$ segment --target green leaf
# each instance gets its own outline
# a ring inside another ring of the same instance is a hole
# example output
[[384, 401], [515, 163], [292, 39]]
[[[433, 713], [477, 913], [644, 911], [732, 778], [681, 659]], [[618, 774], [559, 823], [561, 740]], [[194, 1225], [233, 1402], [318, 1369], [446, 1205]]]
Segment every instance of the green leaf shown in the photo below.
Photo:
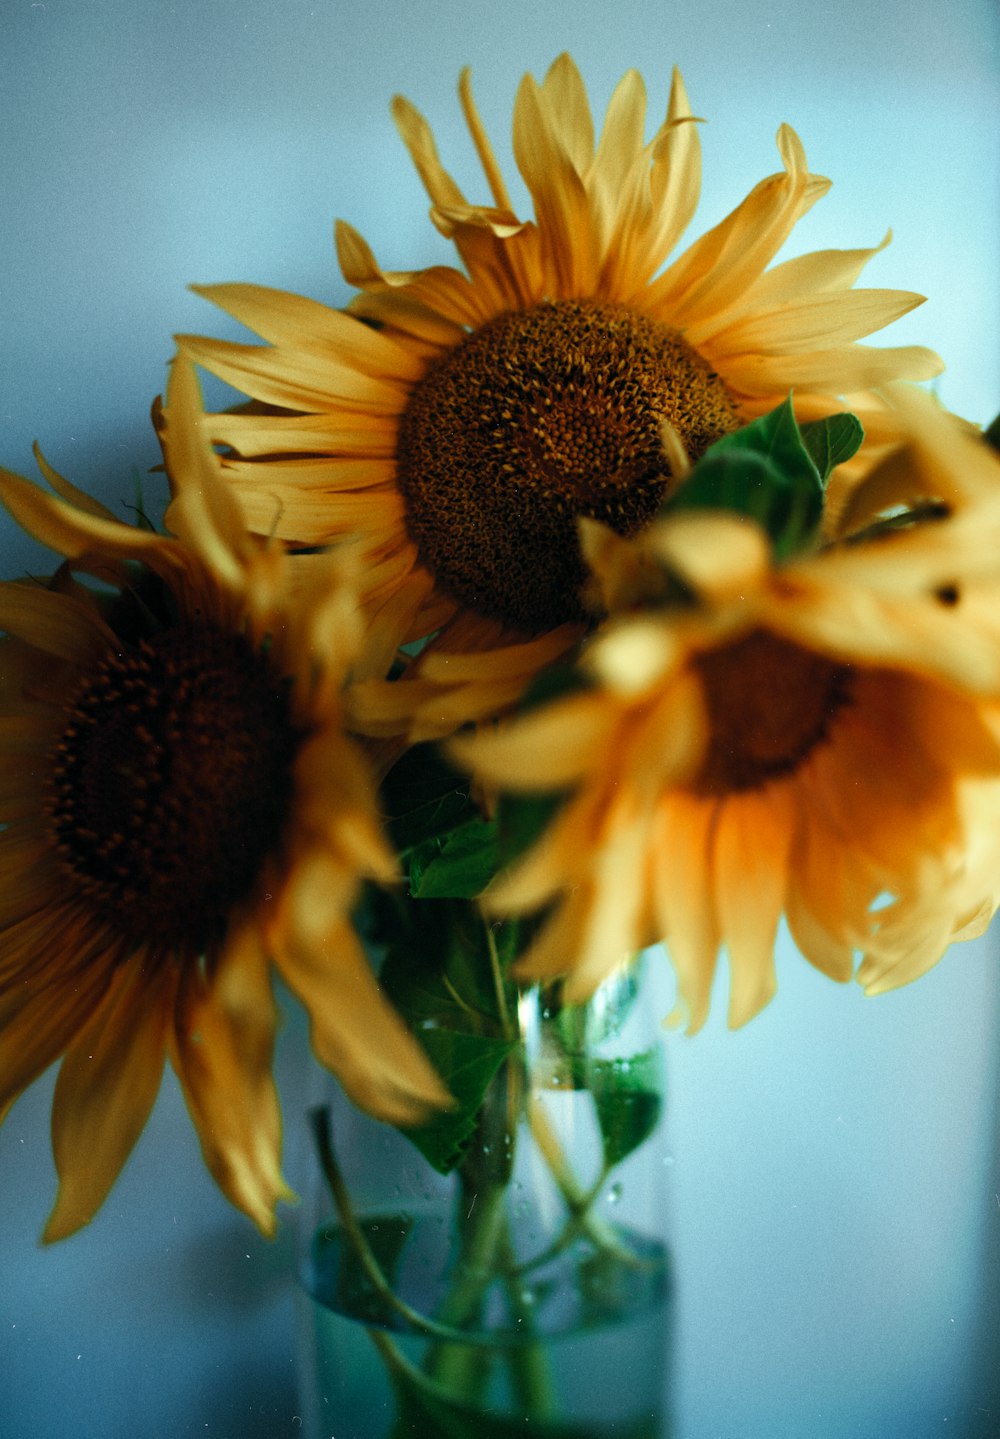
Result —
[[464, 820], [476, 815], [478, 811], [470, 797], [469, 779], [450, 766], [435, 745], [417, 745], [405, 752], [383, 781], [380, 793], [381, 806], [388, 817], [388, 828], [395, 847], [403, 855], [427, 839], [445, 834]]
[[803, 442], [814, 462], [824, 486], [834, 468], [852, 458], [863, 442], [864, 432], [861, 422], [852, 412], [842, 412], [801, 426], [801, 434]]
[[455, 1101], [454, 1108], [437, 1113], [428, 1123], [403, 1131], [439, 1173], [447, 1174], [457, 1167], [476, 1128], [477, 1118], [488, 1088], [504, 1061], [516, 1046], [512, 1041], [440, 1028], [418, 1028], [416, 1037], [447, 1085]]
[[661, 1090], [662, 1078], [661, 1056], [657, 1049], [638, 1052], [630, 1058], [592, 1059], [588, 1067], [588, 1086], [593, 1096], [603, 1143], [605, 1164], [610, 1170], [642, 1144], [656, 1128], [662, 1108]]
[[475, 816], [443, 836], [433, 835], [415, 847], [410, 855], [409, 874], [410, 895], [415, 899], [469, 899], [479, 896], [497, 870], [497, 835], [495, 823]]
[[[413, 1030], [428, 1023], [457, 1030], [503, 1037], [506, 1019], [501, 1009], [484, 920], [476, 909], [463, 902], [442, 901], [433, 903], [409, 902], [406, 907], [412, 923], [388, 950], [380, 971], [380, 980], [392, 1002]], [[506, 972], [507, 948], [516, 943], [517, 923], [494, 926], [494, 941]], [[512, 1006], [517, 999], [512, 985], [504, 1002]]]
[[466, 903], [446, 900], [432, 904], [412, 903], [408, 908], [416, 913], [417, 923], [390, 948], [379, 975], [388, 997], [421, 1044], [457, 1103], [453, 1109], [440, 1113], [422, 1127], [401, 1130], [442, 1174], [459, 1166], [472, 1138], [489, 1084], [515, 1043], [508, 1035], [508, 1018], [516, 1003], [516, 990], [506, 976], [511, 952], [517, 946], [517, 925], [498, 926], [491, 945], [482, 917]]
[[753, 518], [767, 533], [780, 560], [808, 546], [815, 537], [823, 511], [823, 486], [820, 473], [802, 438], [789, 397], [780, 407], [712, 445], [676, 493], [662, 506], [661, 515], [688, 509], [722, 509]]
[[502, 794], [498, 803], [496, 814], [497, 844], [497, 868], [501, 869], [517, 860], [538, 840], [558, 813], [569, 796], [569, 790], [542, 794]]

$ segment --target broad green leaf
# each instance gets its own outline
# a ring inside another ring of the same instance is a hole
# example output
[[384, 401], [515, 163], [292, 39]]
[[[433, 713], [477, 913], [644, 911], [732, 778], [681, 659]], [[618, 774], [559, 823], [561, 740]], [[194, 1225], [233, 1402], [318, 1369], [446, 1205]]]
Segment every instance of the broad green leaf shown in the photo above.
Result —
[[[413, 1029], [427, 1022], [480, 1035], [505, 1036], [509, 1013], [517, 1000], [517, 992], [508, 979], [509, 967], [521, 941], [518, 922], [493, 923], [490, 932], [501, 972], [497, 977], [485, 922], [474, 906], [445, 898], [426, 905], [422, 899], [405, 899], [403, 908], [410, 926], [390, 948], [380, 972], [381, 982], [392, 1002]], [[498, 990], [498, 976], [504, 998]]]
[[753, 518], [767, 533], [780, 560], [810, 545], [817, 531], [823, 510], [823, 485], [817, 466], [804, 443], [789, 398], [780, 407], [712, 445], [676, 493], [664, 505], [660, 514], [670, 514], [685, 509], [722, 509]]
[[439, 1113], [426, 1124], [403, 1131], [439, 1173], [448, 1174], [457, 1167], [476, 1128], [477, 1120], [487, 1090], [502, 1064], [515, 1047], [513, 1041], [460, 1032], [442, 1028], [418, 1028], [416, 1036], [449, 1089], [455, 1102], [454, 1108]]
[[496, 814], [497, 846], [496, 851], [498, 870], [511, 864], [529, 849], [542, 835], [568, 798], [568, 792], [559, 791], [545, 794], [503, 794], [498, 802]]
[[638, 1052], [629, 1058], [593, 1059], [588, 1066], [588, 1086], [593, 1096], [602, 1138], [606, 1166], [611, 1169], [640, 1146], [654, 1130], [660, 1117], [662, 1076], [661, 1056], [657, 1048]]
[[495, 823], [475, 816], [443, 836], [434, 835], [416, 846], [410, 854], [409, 873], [410, 894], [415, 899], [471, 899], [481, 893], [497, 871], [497, 835]]
[[443, 1112], [422, 1128], [402, 1130], [438, 1169], [446, 1173], [460, 1163], [476, 1124], [488, 1085], [513, 1046], [509, 1021], [516, 1008], [516, 989], [508, 977], [510, 961], [519, 944], [517, 925], [497, 925], [488, 930], [479, 911], [465, 902], [443, 900], [432, 903], [410, 902], [407, 909], [416, 917], [409, 931], [390, 947], [379, 975], [387, 996], [423, 1047], [455, 1100], [456, 1108]]
[[727, 453], [752, 451], [768, 459], [791, 480], [810, 479], [814, 485], [819, 484], [820, 474], [805, 445], [794, 412], [791, 394], [781, 405], [738, 430], [725, 435], [707, 450], [703, 459]]
[[380, 789], [381, 805], [389, 820], [388, 828], [396, 849], [403, 854], [430, 837], [443, 835], [459, 823], [479, 813], [471, 799], [468, 777], [455, 770], [444, 758], [436, 746], [425, 744], [409, 748], [388, 773]]
[[824, 486], [834, 468], [852, 458], [863, 442], [864, 432], [861, 422], [852, 412], [841, 412], [801, 426], [802, 440], [814, 462]]

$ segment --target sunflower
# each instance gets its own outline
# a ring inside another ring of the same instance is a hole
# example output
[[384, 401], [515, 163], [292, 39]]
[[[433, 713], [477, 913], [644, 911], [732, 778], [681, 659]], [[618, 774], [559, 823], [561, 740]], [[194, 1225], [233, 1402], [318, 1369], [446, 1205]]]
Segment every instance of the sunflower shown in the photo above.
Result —
[[[239, 283], [203, 287], [202, 293], [269, 342], [261, 347], [182, 335], [178, 342], [196, 361], [252, 398], [242, 411], [208, 416], [208, 434], [227, 451], [222, 465], [251, 528], [308, 546], [359, 533], [367, 546], [374, 598], [408, 641], [445, 627], [435, 649], [450, 655], [526, 645], [524, 672], [547, 662], [551, 634], [565, 626], [564, 649], [578, 639], [586, 621], [578, 593], [585, 576], [575, 522], [583, 515], [632, 536], [652, 520], [675, 476], [661, 437], [667, 424], [694, 460], [719, 436], [770, 410], [794, 388], [798, 417], [811, 420], [841, 408], [844, 394], [865, 419], [871, 447], [894, 435], [892, 415], [864, 393], [893, 378], [924, 379], [941, 369], [937, 356], [919, 347], [876, 349], [855, 343], [921, 302], [913, 293], [852, 288], [866, 262], [881, 248], [817, 252], [767, 269], [792, 229], [830, 184], [809, 172], [801, 141], [787, 125], [777, 132], [783, 171], [760, 182], [734, 211], [663, 269], [697, 207], [700, 181], [699, 131], [679, 75], [675, 74], [666, 117], [650, 140], [645, 139], [646, 90], [633, 70], [618, 83], [597, 141], [584, 85], [570, 57], [562, 55], [540, 84], [526, 75], [514, 104], [513, 155], [533, 201], [534, 220], [517, 216], [472, 96], [468, 72], [460, 80], [461, 106], [491, 194], [490, 204], [470, 203], [439, 161], [430, 127], [412, 105], [397, 97], [393, 115], [432, 202], [432, 222], [454, 244], [465, 270], [441, 266], [413, 272], [384, 271], [360, 235], [343, 223], [336, 230], [343, 277], [361, 292], [345, 314], [289, 293]], [[406, 726], [407, 701], [426, 706], [425, 660], [418, 660], [415, 690], [370, 690], [363, 717], [377, 731]], [[504, 706], [513, 684], [508, 666], [496, 684], [489, 661], [477, 672], [470, 719]], [[463, 711], [453, 695], [445, 712]]]
[[[717, 512], [693, 512], [658, 521], [631, 545], [681, 578], [694, 603], [621, 613], [590, 643], [582, 661], [586, 687], [491, 731], [451, 741], [453, 753], [482, 783], [508, 791], [566, 791], [566, 801], [534, 847], [484, 896], [490, 911], [510, 916], [550, 906], [551, 913], [521, 966], [523, 975], [548, 978], [566, 974], [570, 996], [586, 996], [628, 953], [665, 939], [678, 977], [679, 1011], [694, 1031], [706, 1018], [719, 949], [727, 949], [731, 982], [729, 1022], [742, 1025], [768, 1001], [776, 987], [772, 947], [783, 914], [803, 956], [835, 980], [857, 976], [871, 993], [908, 981], [931, 967], [951, 940], [980, 932], [1000, 902], [1000, 548], [1000, 466], [989, 450], [943, 418], [919, 409], [906, 466], [871, 476], [857, 509], [896, 510], [844, 543], [775, 568], [765, 535], [751, 522]], [[900, 493], [935, 498], [935, 520], [900, 527]], [[608, 564], [612, 590], [627, 611], [620, 583], [630, 566]]]
[[[60, 1191], [44, 1235], [56, 1240], [88, 1222], [105, 1198], [147, 1120], [167, 1056], [178, 1074], [208, 1167], [229, 1199], [269, 1234], [277, 1200], [290, 1195], [280, 1173], [280, 1119], [271, 1071], [276, 1014], [271, 985], [271, 961], [310, 1011], [313, 1048], [360, 1105], [393, 1122], [411, 1122], [447, 1099], [436, 1076], [378, 988], [347, 917], [362, 877], [391, 880], [396, 870], [377, 823], [374, 789], [363, 755], [342, 730], [341, 685], [362, 636], [348, 563], [333, 556], [289, 589], [283, 552], [248, 536], [199, 431], [200, 408], [192, 367], [177, 362], [164, 418], [164, 448], [174, 494], [167, 516], [168, 536], [125, 525], [41, 463], [59, 498], [8, 472], [0, 472], [0, 498], [24, 527], [70, 560], [48, 585], [14, 581], [0, 586], [0, 820], [0, 1114], [52, 1062], [62, 1058], [51, 1120]], [[75, 577], [83, 571], [103, 581], [98, 591]]]

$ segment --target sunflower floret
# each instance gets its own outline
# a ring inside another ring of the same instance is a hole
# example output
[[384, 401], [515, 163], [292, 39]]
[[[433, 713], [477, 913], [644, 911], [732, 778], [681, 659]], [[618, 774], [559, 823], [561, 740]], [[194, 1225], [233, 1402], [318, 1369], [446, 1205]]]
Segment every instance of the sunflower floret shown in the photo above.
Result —
[[[470, 200], [445, 169], [428, 122], [409, 101], [396, 97], [393, 116], [430, 199], [432, 223], [454, 246], [461, 266], [384, 270], [363, 237], [339, 221], [337, 251], [345, 279], [360, 292], [343, 314], [294, 295], [247, 284], [200, 289], [264, 339], [264, 346], [180, 336], [183, 352], [247, 394], [264, 413], [208, 415], [209, 438], [228, 447], [221, 466], [250, 529], [309, 546], [356, 533], [379, 580], [378, 603], [403, 645], [433, 636], [440, 653], [484, 658], [481, 685], [470, 695], [464, 681], [442, 700], [436, 732], [507, 711], [515, 700], [509, 682], [491, 681], [484, 651], [527, 647], [524, 685], [548, 662], [548, 637], [567, 624], [582, 638], [591, 618], [578, 593], [587, 573], [577, 536], [578, 521], [589, 518], [630, 539], [648, 526], [685, 466], [721, 437], [770, 411], [793, 389], [796, 417], [803, 426], [855, 409], [867, 434], [862, 452], [836, 472], [832, 517], [875, 456], [900, 440], [896, 413], [871, 391], [895, 379], [923, 380], [940, 370], [939, 357], [920, 347], [873, 348], [857, 343], [921, 302], [915, 293], [852, 287], [880, 248], [824, 251], [772, 265], [793, 227], [830, 186], [809, 171], [802, 142], [787, 124], [777, 132], [782, 169], [759, 183], [733, 212], [675, 258], [671, 258], [696, 209], [700, 184], [699, 127], [676, 71], [664, 120], [646, 139], [646, 86], [633, 70], [616, 87], [599, 135], [579, 71], [563, 54], [540, 82], [526, 75], [514, 104], [513, 154], [532, 201], [532, 217], [517, 215], [464, 71], [459, 87], [463, 113], [484, 172], [488, 196]], [[369, 695], [359, 720], [377, 734], [428, 735], [426, 676], [419, 671]], [[666, 427], [679, 438], [673, 451], [661, 442]]]
[[[450, 752], [482, 785], [519, 794], [572, 790], [537, 843], [487, 889], [482, 902], [495, 915], [545, 914], [539, 935], [520, 963], [522, 979], [565, 977], [568, 996], [581, 999], [632, 952], [664, 940], [677, 976], [680, 1015], [694, 1031], [705, 1021], [719, 953], [729, 955], [731, 1024], [743, 1024], [775, 992], [774, 943], [782, 915], [804, 957], [834, 980], [856, 978], [873, 994], [914, 979], [934, 964], [952, 941], [980, 933], [1000, 902], [1000, 839], [995, 820], [1000, 791], [1000, 466], [992, 452], [919, 396], [895, 398], [910, 435], [903, 460], [932, 488], [965, 497], [956, 513], [776, 564], [767, 537], [748, 518], [707, 511], [659, 519], [640, 539], [587, 544], [610, 615], [583, 653], [590, 689], [451, 743]], [[688, 603], [648, 606], [643, 559], [676, 564], [688, 590]], [[882, 474], [868, 481], [874, 496], [885, 492]]]
[[[270, 1066], [277, 1018], [271, 976], [278, 971], [308, 1010], [314, 1050], [358, 1104], [392, 1123], [415, 1123], [450, 1098], [424, 1053], [380, 991], [349, 917], [363, 881], [394, 882], [397, 868], [378, 819], [375, 781], [366, 755], [345, 731], [343, 690], [367, 637], [375, 653], [390, 653], [375, 622], [367, 631], [358, 605], [355, 562], [348, 553], [316, 556], [304, 573], [278, 546], [249, 535], [202, 431], [194, 370], [178, 360], [162, 418], [164, 454], [173, 492], [165, 535], [121, 524], [45, 467], [56, 495], [0, 471], [0, 498], [23, 526], [70, 561], [49, 584], [0, 584], [0, 674], [0, 1114], [52, 1063], [60, 1062], [51, 1122], [60, 1193], [44, 1235], [58, 1239], [91, 1221], [147, 1121], [168, 1058], [176, 1070], [210, 1170], [229, 1199], [271, 1234], [278, 1200], [291, 1197], [280, 1168], [280, 1114]], [[106, 587], [89, 589], [74, 573], [101, 575]]]

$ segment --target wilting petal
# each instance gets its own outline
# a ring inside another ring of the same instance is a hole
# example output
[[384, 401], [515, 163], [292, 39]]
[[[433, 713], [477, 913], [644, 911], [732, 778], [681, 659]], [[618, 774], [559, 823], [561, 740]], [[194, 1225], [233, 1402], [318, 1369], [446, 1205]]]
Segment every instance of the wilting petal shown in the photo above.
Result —
[[145, 1124], [160, 1088], [176, 975], [168, 965], [156, 973], [144, 972], [141, 963], [121, 965], [97, 1012], [85, 1022], [62, 1062], [53, 1101], [52, 1120], [53, 1151], [59, 1180], [59, 1195], [44, 1232], [46, 1242], [64, 1238], [89, 1222], [106, 1198]]
[[449, 1107], [450, 1096], [419, 1045], [382, 993], [350, 924], [308, 923], [304, 914], [296, 932], [290, 933], [275, 956], [282, 973], [309, 1013], [311, 1044], [318, 1059], [338, 1077], [348, 1095], [368, 1113], [398, 1126], [420, 1123], [431, 1110]]
[[253, 922], [236, 926], [222, 951], [214, 975], [189, 975], [179, 995], [175, 1035], [175, 1066], [199, 1137], [206, 1166], [231, 1202], [250, 1216], [264, 1235], [274, 1234], [276, 1201], [292, 1197], [280, 1171], [280, 1115], [271, 1069], [276, 1021], [276, 1009], [261, 939]]

